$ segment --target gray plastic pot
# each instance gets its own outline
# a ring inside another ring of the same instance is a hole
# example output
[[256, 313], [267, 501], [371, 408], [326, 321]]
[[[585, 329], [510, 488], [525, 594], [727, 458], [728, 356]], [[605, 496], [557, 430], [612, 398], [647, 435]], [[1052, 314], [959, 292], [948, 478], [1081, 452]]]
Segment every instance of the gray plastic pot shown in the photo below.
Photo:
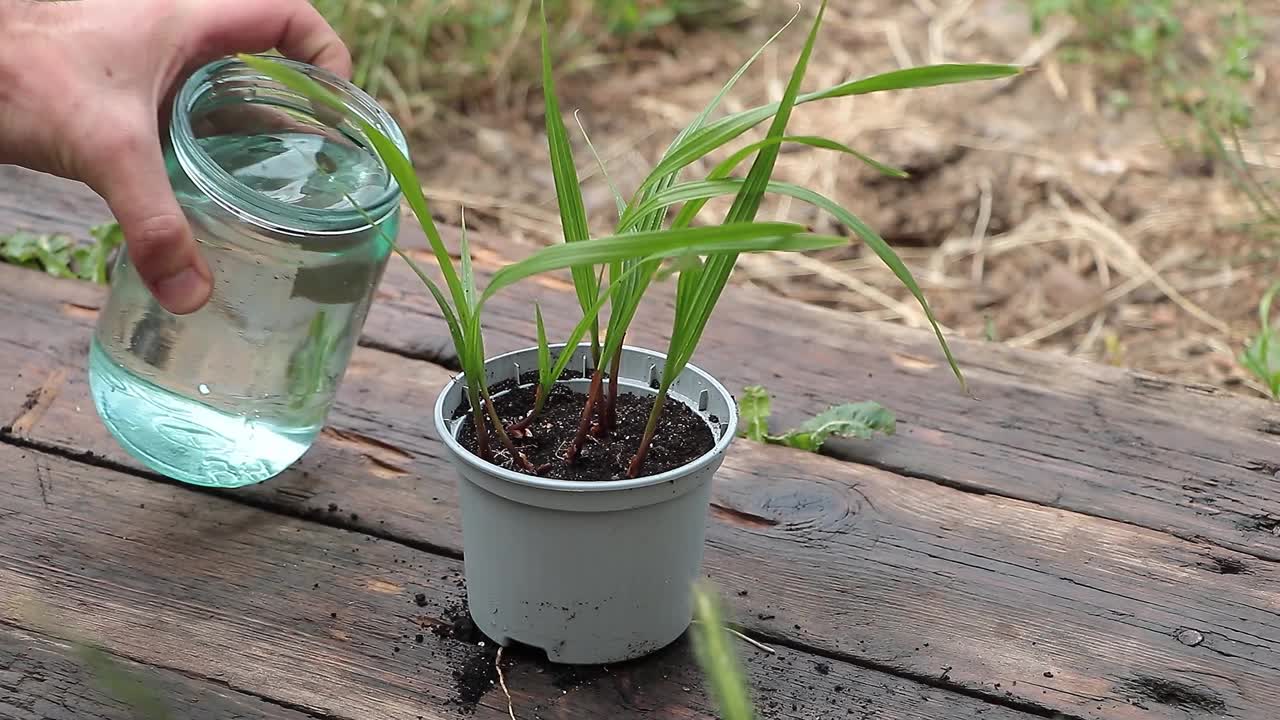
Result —
[[[701, 571], [711, 481], [736, 433], [738, 419], [735, 400], [717, 380], [690, 364], [673, 383], [670, 396], [699, 412], [718, 441], [712, 450], [684, 467], [649, 477], [588, 483], [534, 477], [497, 467], [466, 450], [455, 438], [467, 416], [455, 418], [466, 405], [466, 387], [460, 375], [442, 391], [434, 410], [435, 424], [459, 473], [468, 603], [473, 620], [488, 637], [505, 647], [514, 641], [545, 650], [551, 662], [570, 664], [605, 664], [641, 657], [669, 645], [684, 633], [692, 621], [692, 589]], [[626, 347], [622, 354], [619, 392], [654, 396], [651, 382], [659, 376], [666, 356], [648, 350]], [[495, 357], [485, 364], [490, 386], [537, 368], [536, 348]], [[569, 367], [591, 373], [589, 345], [578, 347]], [[564, 381], [584, 393], [590, 378]]]

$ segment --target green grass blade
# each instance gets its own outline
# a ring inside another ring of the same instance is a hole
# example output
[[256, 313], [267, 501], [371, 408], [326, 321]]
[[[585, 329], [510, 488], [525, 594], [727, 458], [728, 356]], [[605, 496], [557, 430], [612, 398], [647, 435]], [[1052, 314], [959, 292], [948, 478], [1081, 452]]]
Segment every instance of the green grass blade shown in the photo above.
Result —
[[[910, 89], [1004, 78], [1019, 74], [1023, 68], [1010, 65], [988, 64], [942, 64], [895, 71], [848, 82], [825, 89], [800, 95], [796, 100], [797, 106], [820, 100], [854, 96], [901, 89]], [[735, 139], [775, 114], [781, 106], [775, 103], [742, 111], [713, 122], [690, 134], [672, 147], [641, 184], [637, 193], [646, 192], [671, 173], [676, 172]]]
[[363, 119], [349, 113], [344, 103], [335, 95], [312, 79], [285, 65], [270, 59], [240, 53], [238, 58], [247, 65], [327, 108], [356, 123], [364, 134], [397, 183], [427, 237], [454, 302], [460, 313], [466, 306], [463, 287], [430, 212], [429, 206], [411, 162], [388, 137]]
[[882, 237], [858, 217], [835, 202], [807, 188], [785, 183], [775, 183], [770, 186], [775, 192], [788, 195], [826, 211], [857, 234], [859, 238], [869, 246], [915, 298], [923, 310], [938, 340], [950, 367], [964, 391], [968, 393], [968, 386], [949, 345], [929, 304], [913, 275], [896, 253]]
[[481, 298], [481, 304], [498, 291], [532, 275], [581, 265], [613, 262], [620, 258], [642, 256], [650, 258], [673, 257], [684, 255], [734, 252], [740, 247], [746, 252], [770, 250], [808, 250], [832, 247], [843, 244], [846, 240], [805, 233], [802, 225], [787, 223], [739, 223], [731, 225], [704, 227], [609, 236], [571, 244], [555, 245], [543, 248], [523, 260], [503, 267], [492, 277]]
[[594, 159], [601, 174], [612, 194], [620, 217], [626, 208], [626, 202], [613, 181], [602, 158], [597, 151], [584, 125], [581, 120], [579, 111], [574, 111], [575, 121]]
[[1023, 73], [1023, 67], [1004, 64], [965, 64], [945, 63], [891, 71], [859, 80], [846, 82], [826, 90], [807, 94], [800, 98], [800, 103], [832, 98], [847, 97], [889, 91], [930, 87], [1006, 78]]
[[[721, 88], [717, 94], [690, 124], [680, 131], [667, 150], [667, 154], [682, 144], [688, 136], [702, 127], [707, 119], [751, 66], [755, 63], [764, 52], [794, 21], [800, 15], [798, 10], [785, 24], [768, 39], [744, 62]], [[633, 202], [638, 202], [648, 198], [649, 194], [667, 187], [678, 179], [678, 171], [693, 160], [689, 160], [682, 165], [672, 165], [671, 171], [662, 173], [655, 169], [650, 176], [653, 182], [644, 184], [638, 189]], [[664, 211], [654, 213], [643, 218], [637, 225], [640, 230], [646, 231], [659, 229], [666, 214]]]
[[[871, 248], [915, 298], [924, 312], [942, 348], [950, 366], [963, 388], [967, 391], [967, 384], [925, 296], [911, 272], [883, 238], [858, 217], [834, 201], [810, 189], [784, 182], [770, 181], [767, 186], [767, 192], [792, 197], [827, 212], [851, 230]], [[689, 202], [724, 196], [740, 191], [745, 183], [743, 179], [726, 179], [685, 183], [675, 186], [658, 198], [674, 202]], [[678, 289], [677, 306], [690, 301], [683, 286]], [[703, 311], [710, 294], [697, 306], [698, 313]], [[705, 292], [711, 293], [714, 288], [708, 287]]]
[[[754, 152], [770, 145], [791, 143], [840, 152], [855, 157], [888, 176], [899, 178], [909, 177], [906, 172], [881, 163], [839, 142], [819, 136], [786, 136], [778, 138], [768, 138], [740, 149], [716, 166], [707, 177], [712, 180], [728, 177], [736, 167]], [[619, 231], [624, 232], [633, 228], [639, 219], [647, 216], [658, 209], [683, 202], [678, 193], [671, 192], [671, 187], [653, 193], [642, 203], [630, 209], [620, 223]], [[684, 207], [672, 223], [673, 227], [687, 227], [706, 203], [698, 202]]]
[[460, 272], [463, 289], [463, 296], [466, 303], [467, 315], [474, 314], [475, 305], [478, 295], [474, 273], [472, 258], [469, 246], [468, 233], [464, 206], [461, 210], [461, 223], [460, 246], [461, 267]]
[[742, 666], [733, 648], [731, 637], [726, 629], [719, 605], [710, 591], [700, 585], [694, 588], [695, 623], [693, 634], [696, 657], [710, 684], [710, 693], [719, 707], [721, 720], [753, 720], [754, 712]]
[[[827, 0], [822, 1], [765, 138], [778, 141], [762, 146], [725, 220], [730, 225], [750, 222], [755, 218], [767, 189], [780, 149], [780, 143], [794, 108], [825, 13]], [[733, 254], [719, 254], [709, 258], [698, 276], [698, 282], [685, 293], [686, 304], [677, 303], [661, 390], [668, 388], [690, 359], [737, 260]]]
[[[765, 145], [760, 149], [749, 173], [743, 189], [735, 199], [726, 219], [730, 223], [746, 222], [755, 218], [765, 193], [765, 188], [771, 176], [781, 149], [780, 142], [793, 111], [827, 6], [827, 0], [823, 0], [792, 74], [766, 137], [780, 141]], [[723, 262], [728, 260], [727, 256], [718, 261]]]
[[544, 392], [549, 392], [554, 381], [551, 373], [552, 365], [550, 357], [550, 351], [543, 316], [540, 310], [540, 304], [535, 302], [535, 317], [537, 337], [539, 382]]
[[443, 293], [437, 285], [408, 253], [397, 246], [395, 251], [410, 267], [428, 289], [436, 301], [446, 321], [455, 349], [461, 357], [464, 353], [466, 344], [463, 337], [463, 329]]
[[1264, 330], [1271, 328], [1270, 317], [1270, 310], [1274, 299], [1280, 291], [1280, 281], [1278, 281], [1267, 290], [1262, 297], [1259, 304], [1259, 317], [1261, 326]]
[[[565, 243], [585, 241], [589, 236], [585, 207], [572, 150], [557, 98], [544, 1], [542, 9], [542, 72], [546, 126], [551, 164]], [[593, 304], [600, 290], [592, 266], [572, 268], [572, 276], [580, 305], [584, 311]]]
[[726, 176], [755, 151], [773, 144], [794, 143], [821, 149], [832, 150], [853, 156], [882, 174], [897, 179], [904, 179], [910, 177], [907, 172], [883, 163], [839, 142], [820, 136], [785, 136], [777, 138], [768, 138], [738, 150], [716, 167], [712, 174], [719, 173]]

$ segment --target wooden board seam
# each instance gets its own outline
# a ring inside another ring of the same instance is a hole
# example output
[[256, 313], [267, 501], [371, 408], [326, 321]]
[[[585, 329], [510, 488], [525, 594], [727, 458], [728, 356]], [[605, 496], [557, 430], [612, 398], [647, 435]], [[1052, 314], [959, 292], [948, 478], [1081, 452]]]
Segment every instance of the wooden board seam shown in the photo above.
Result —
[[[97, 649], [113, 658], [154, 670], [175, 675], [198, 682], [207, 684], [284, 709], [300, 713], [316, 720], [350, 720], [350, 718], [325, 713], [318, 710], [268, 696], [235, 686], [224, 680], [206, 676], [179, 668], [148, 662], [113, 649], [98, 647]], [[46, 630], [15, 623], [0, 617], [0, 628], [7, 629], [56, 644], [73, 644], [75, 640], [50, 633]]]
[[946, 671], [939, 676], [928, 675], [882, 663], [871, 662], [837, 650], [826, 650], [811, 648], [780, 635], [752, 630], [751, 638], [767, 645], [784, 648], [886, 674], [936, 689], [961, 695], [993, 705], [1039, 717], [1055, 720], [1088, 720], [1080, 716], [1065, 713], [1030, 702], [957, 683], [949, 683]]
[[97, 468], [120, 473], [197, 493], [216, 497], [259, 510], [331, 528], [368, 536], [441, 557], [461, 561], [462, 553], [451, 548], [424, 541], [404, 537], [370, 527], [335, 520], [342, 517], [320, 511], [308, 512], [295, 512], [285, 503], [279, 504], [237, 494], [229, 490], [196, 486], [171, 479], [157, 473], [104, 458], [91, 451], [73, 452], [49, 443], [38, 441], [0, 431], [0, 444], [7, 445]]

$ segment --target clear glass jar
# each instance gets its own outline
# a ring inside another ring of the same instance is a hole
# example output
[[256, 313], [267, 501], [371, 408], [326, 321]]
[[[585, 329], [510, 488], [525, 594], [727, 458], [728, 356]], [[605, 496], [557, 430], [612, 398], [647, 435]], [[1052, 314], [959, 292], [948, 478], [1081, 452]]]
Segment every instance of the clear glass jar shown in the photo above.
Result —
[[[120, 444], [149, 468], [177, 480], [206, 486], [239, 487], [274, 477], [306, 452], [323, 426], [388, 259], [399, 225], [400, 190], [359, 129], [346, 120], [337, 124], [298, 94], [231, 58], [218, 61], [196, 71], [177, 93], [165, 149], [170, 181], [213, 275], [214, 287], [208, 305], [182, 317], [165, 311], [151, 296], [124, 252], [120, 252], [90, 350], [89, 379], [98, 414]], [[290, 63], [344, 99], [351, 111], [381, 130], [406, 152], [404, 136], [389, 115], [361, 90], [316, 67]]]

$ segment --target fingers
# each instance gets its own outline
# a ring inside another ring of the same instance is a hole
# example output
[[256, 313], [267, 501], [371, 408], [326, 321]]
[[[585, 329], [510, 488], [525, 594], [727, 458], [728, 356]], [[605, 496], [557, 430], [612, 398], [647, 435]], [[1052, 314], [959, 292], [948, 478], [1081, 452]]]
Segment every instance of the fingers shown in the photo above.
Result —
[[124, 234], [130, 259], [145, 284], [162, 307], [175, 314], [188, 314], [204, 306], [212, 291], [212, 277], [171, 188], [159, 146], [154, 134], [129, 132], [107, 143], [93, 157], [101, 158], [100, 165], [83, 169], [90, 185], [104, 197]]
[[308, 0], [235, 0], [221, 3], [198, 2], [192, 10], [198, 16], [192, 24], [201, 37], [196, 44], [202, 56], [209, 59], [239, 52], [254, 53], [277, 49], [287, 57], [324, 68], [344, 78], [349, 78], [352, 71], [352, 61], [349, 51], [336, 32]]

